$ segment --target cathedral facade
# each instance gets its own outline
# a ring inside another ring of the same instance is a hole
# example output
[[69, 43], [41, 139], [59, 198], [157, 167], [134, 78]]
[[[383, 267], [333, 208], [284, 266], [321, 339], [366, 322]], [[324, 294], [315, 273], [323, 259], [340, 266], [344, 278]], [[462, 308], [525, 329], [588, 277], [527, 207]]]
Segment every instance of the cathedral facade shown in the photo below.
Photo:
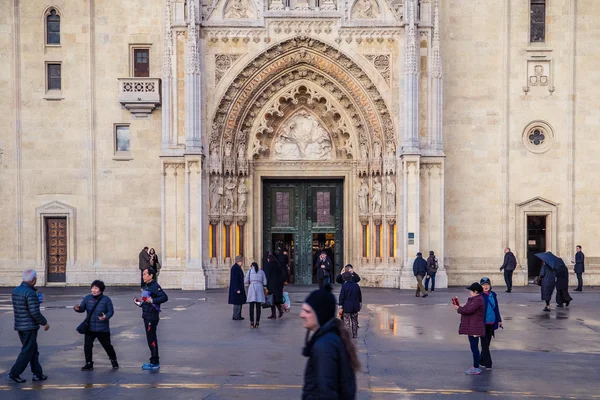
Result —
[[260, 264], [267, 251], [289, 250], [292, 283], [309, 284], [315, 281], [314, 256], [324, 250], [331, 257], [336, 271], [351, 263], [368, 287], [414, 288], [412, 266], [416, 253], [434, 251], [439, 263], [436, 286], [463, 285], [488, 275], [498, 286], [502, 283], [500, 268], [506, 246], [518, 257], [514, 285], [527, 285], [539, 272], [538, 252], [551, 251], [570, 263], [579, 244], [586, 255], [585, 284], [600, 284], [600, 260], [595, 254], [595, 230], [600, 221], [595, 153], [599, 148], [600, 106], [593, 82], [600, 81], [598, 26], [600, 10], [592, 0], [550, 0], [466, 2], [462, 0], [263, 0], [68, 1], [8, 0], [10, 6], [0, 19], [0, 51], [6, 66], [0, 73], [2, 119], [0, 123], [1, 203], [6, 224], [0, 235], [5, 246], [0, 261], [0, 285], [16, 285], [24, 268], [36, 268], [42, 285], [86, 285], [97, 277], [114, 286], [139, 283], [138, 254], [145, 245], [155, 249], [161, 260], [160, 284], [165, 288], [202, 289], [228, 286], [230, 266], [238, 253]]

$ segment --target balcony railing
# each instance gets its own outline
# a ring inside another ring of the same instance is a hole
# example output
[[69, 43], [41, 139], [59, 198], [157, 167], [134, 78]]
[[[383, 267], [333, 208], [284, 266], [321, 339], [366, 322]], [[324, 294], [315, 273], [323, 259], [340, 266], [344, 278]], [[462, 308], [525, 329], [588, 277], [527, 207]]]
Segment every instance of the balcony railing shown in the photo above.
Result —
[[140, 118], [144, 118], [151, 114], [154, 109], [161, 104], [160, 79], [156, 78], [119, 78], [119, 102], [136, 117]]

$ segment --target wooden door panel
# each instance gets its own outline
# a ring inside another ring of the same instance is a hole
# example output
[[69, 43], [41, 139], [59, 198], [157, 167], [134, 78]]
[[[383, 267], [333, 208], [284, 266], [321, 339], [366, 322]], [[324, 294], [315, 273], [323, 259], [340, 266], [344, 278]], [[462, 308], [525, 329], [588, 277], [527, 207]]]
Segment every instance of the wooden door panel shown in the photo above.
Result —
[[66, 282], [67, 247], [67, 218], [45, 218], [46, 230], [46, 259], [48, 282]]

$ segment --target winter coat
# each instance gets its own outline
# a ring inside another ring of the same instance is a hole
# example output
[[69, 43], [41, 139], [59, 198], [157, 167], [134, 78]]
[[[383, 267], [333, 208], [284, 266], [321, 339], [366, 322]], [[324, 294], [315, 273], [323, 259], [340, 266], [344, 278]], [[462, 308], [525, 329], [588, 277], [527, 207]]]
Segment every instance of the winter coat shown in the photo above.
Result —
[[167, 295], [156, 281], [157, 280], [153, 280], [142, 289], [149, 292], [152, 299], [152, 303], [143, 302], [142, 307], [142, 316], [144, 320], [157, 321], [159, 320], [160, 305], [168, 301], [168, 297]]
[[160, 261], [157, 255], [158, 254], [154, 254], [150, 256], [149, 261], [150, 268], [154, 269], [157, 273], [160, 271], [161, 267]]
[[[110, 332], [109, 320], [114, 315], [114, 311], [112, 301], [108, 296], [102, 295], [99, 299], [90, 294], [83, 298], [79, 307], [79, 311], [75, 310], [80, 313], [86, 312], [86, 317], [89, 315], [93, 308], [94, 311], [89, 320], [89, 330], [93, 332]], [[103, 322], [99, 319], [103, 313], [107, 317]], [[99, 301], [98, 305], [94, 308], [96, 302]]]
[[[489, 297], [490, 296], [492, 296], [494, 300], [495, 304], [494, 309], [495, 317], [494, 330], [497, 330], [499, 326], [499, 323], [502, 322], [501, 315], [499, 310], [499, 306], [497, 296], [495, 292], [490, 290], [489, 295], [484, 293], [483, 291], [482, 295], [485, 301], [485, 310], [487, 313], [487, 309], [489, 302], [490, 304]], [[485, 322], [485, 313], [484, 315], [484, 324]]]
[[502, 264], [501, 270], [505, 269], [508, 271], [514, 271], [516, 268], [516, 258], [513, 253], [509, 251], [509, 252], [505, 253], [503, 265]]
[[[352, 281], [356, 283], [359, 283], [361, 280], [360, 276], [355, 272], [352, 273], [353, 277]], [[344, 282], [342, 276], [342, 274], [338, 274], [336, 277], [335, 281], [339, 284], [343, 284]]]
[[286, 267], [281, 265], [274, 256], [271, 255], [266, 258], [263, 269], [267, 279], [267, 286], [269, 293], [273, 295], [273, 300], [275, 304], [283, 304], [283, 294], [284, 284], [288, 279], [288, 271]]
[[305, 370], [302, 400], [354, 400], [356, 396], [356, 379], [355, 374], [350, 365], [348, 354], [341, 339], [337, 320], [333, 318], [322, 326], [315, 333], [307, 344], [303, 351], [303, 355], [308, 358]]
[[342, 287], [339, 296], [339, 304], [342, 308], [344, 313], [357, 313], [361, 310], [362, 296], [361, 290], [358, 284], [353, 281], [347, 281], [342, 284]]
[[[244, 274], [241, 267], [236, 263], [231, 267], [230, 274], [230, 279], [229, 292], [228, 303], [234, 305], [242, 305], [246, 303], [246, 294], [244, 284]], [[241, 292], [238, 295], [237, 291]]]
[[12, 295], [12, 299], [14, 315], [14, 330], [17, 331], [38, 330], [39, 326], [43, 326], [47, 324], [47, 321], [40, 311], [38, 294], [36, 293], [37, 289], [25, 282], [22, 282], [20, 286], [16, 287], [13, 291]]
[[428, 268], [427, 263], [427, 261], [421, 256], [417, 256], [417, 257], [413, 263], [413, 270], [414, 276], [418, 276], [419, 275], [423, 276], [423, 277], [427, 275]]
[[150, 256], [146, 250], [142, 250], [139, 254], [139, 269], [142, 271], [146, 269], [150, 268]]
[[569, 272], [566, 266], [562, 265], [556, 269], [556, 289], [559, 290], [568, 290], [569, 278]]
[[464, 306], [460, 306], [457, 311], [461, 316], [461, 320], [459, 328], [459, 334], [463, 335], [478, 336], [483, 336], [485, 333], [485, 301], [482, 295], [477, 295], [469, 298]]
[[263, 287], [267, 285], [267, 279], [265, 273], [259, 269], [257, 273], [252, 267], [246, 275], [245, 279], [245, 283], [249, 285], [247, 295], [247, 303], [254, 302], [265, 303], [265, 298], [264, 291]]
[[[322, 261], [320, 257], [316, 259], [315, 266], [315, 267], [317, 271], [317, 279], [319, 280], [323, 280], [329, 278], [331, 278], [333, 270], [333, 265], [331, 259], [327, 256], [324, 261], [323, 259]], [[326, 266], [324, 267], [326, 268], [321, 268], [322, 265]]]
[[575, 253], [575, 259], [574, 272], [577, 273], [583, 273], [585, 272], [584, 261], [585, 257], [583, 252], [579, 251]]
[[431, 275], [437, 273], [438, 269], [438, 262], [436, 257], [434, 256], [429, 256], [427, 260], [427, 274]]
[[542, 277], [541, 290], [541, 299], [545, 301], [550, 301], [556, 284], [555, 279], [556, 281], [556, 271], [548, 266], [549, 265], [544, 264], [541, 269], [540, 276]]

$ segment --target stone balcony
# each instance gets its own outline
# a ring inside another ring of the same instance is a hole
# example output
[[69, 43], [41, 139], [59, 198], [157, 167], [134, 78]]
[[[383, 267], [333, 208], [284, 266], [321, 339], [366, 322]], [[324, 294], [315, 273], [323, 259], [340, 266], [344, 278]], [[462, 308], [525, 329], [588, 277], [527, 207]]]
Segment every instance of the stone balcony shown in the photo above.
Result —
[[160, 79], [156, 78], [119, 78], [119, 102], [137, 118], [147, 118], [152, 112], [157, 107], [161, 104]]

